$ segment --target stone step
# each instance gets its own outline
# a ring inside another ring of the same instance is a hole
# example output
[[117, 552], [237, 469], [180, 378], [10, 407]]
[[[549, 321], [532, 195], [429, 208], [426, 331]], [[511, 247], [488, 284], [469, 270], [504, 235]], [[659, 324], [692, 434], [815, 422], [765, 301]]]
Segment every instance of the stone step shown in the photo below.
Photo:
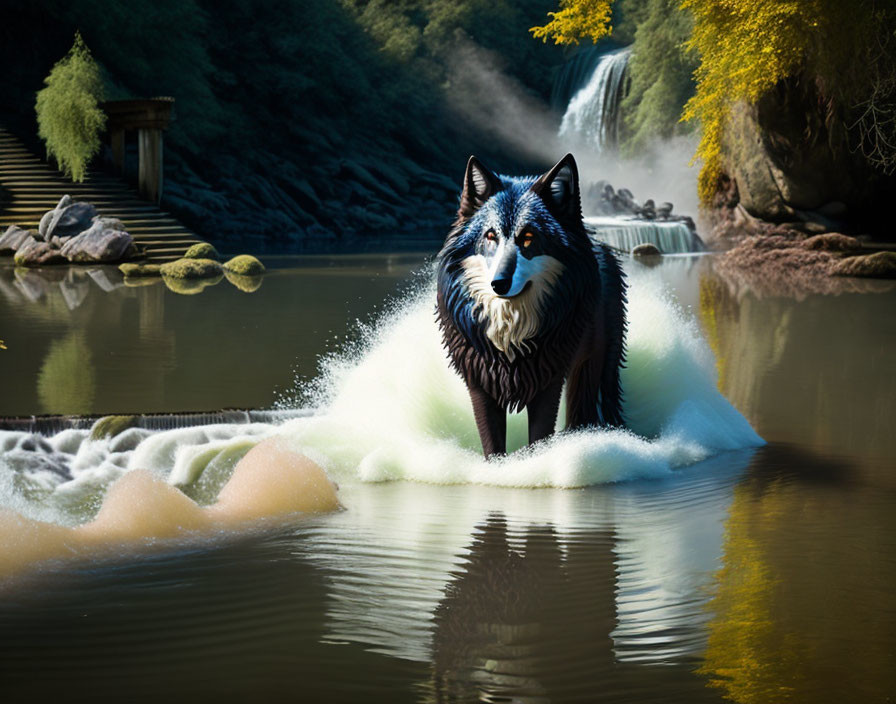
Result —
[[0, 127], [0, 190], [8, 199], [0, 202], [0, 233], [11, 223], [34, 229], [45, 212], [54, 208], [63, 195], [70, 194], [75, 200], [92, 202], [103, 215], [120, 218], [139, 246], [145, 249], [146, 256], [150, 261], [163, 262], [180, 258], [188, 248], [203, 241], [167, 212], [159, 209], [157, 205], [141, 199], [132, 186], [122, 179], [97, 170], [88, 170], [83, 182], [73, 183], [46, 160], [33, 153], [11, 133]]

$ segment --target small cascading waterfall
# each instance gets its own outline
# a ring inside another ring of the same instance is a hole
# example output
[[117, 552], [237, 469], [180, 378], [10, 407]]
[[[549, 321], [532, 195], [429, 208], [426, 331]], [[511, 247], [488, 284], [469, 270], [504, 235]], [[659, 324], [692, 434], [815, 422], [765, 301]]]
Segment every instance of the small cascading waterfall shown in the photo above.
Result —
[[[571, 95], [560, 125], [557, 137], [572, 150], [597, 152], [605, 163], [619, 161], [614, 154], [619, 142], [621, 104], [628, 91], [628, 68], [632, 48], [628, 47], [602, 55], [596, 64], [593, 54], [585, 53], [571, 61], [561, 75], [561, 80], [555, 87], [555, 93]], [[639, 244], [651, 243], [665, 254], [699, 251], [703, 248], [690, 219], [672, 214], [672, 203], [662, 203], [658, 208], [652, 200], [639, 203], [627, 189], [622, 188], [617, 192], [605, 181], [598, 181], [582, 192], [586, 217], [585, 221], [594, 238], [623, 251], [630, 251]], [[581, 81], [579, 90], [570, 90], [570, 82], [576, 79]], [[607, 174], [596, 174], [601, 178], [607, 178]]]
[[629, 252], [639, 244], [648, 243], [654, 244], [664, 254], [693, 252], [698, 249], [694, 233], [686, 223], [681, 221], [652, 221], [612, 216], [586, 217], [585, 221], [594, 238], [620, 250]]
[[625, 95], [628, 62], [631, 55], [631, 49], [627, 47], [605, 55], [601, 58], [586, 84], [572, 97], [563, 116], [559, 132], [560, 138], [569, 140], [577, 138], [601, 152], [616, 145], [618, 141], [619, 115], [621, 103]]

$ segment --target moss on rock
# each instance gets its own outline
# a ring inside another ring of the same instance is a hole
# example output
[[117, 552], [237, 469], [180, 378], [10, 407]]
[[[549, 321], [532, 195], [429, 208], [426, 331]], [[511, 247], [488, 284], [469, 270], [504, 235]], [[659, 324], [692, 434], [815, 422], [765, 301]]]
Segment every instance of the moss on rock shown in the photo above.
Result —
[[90, 437], [91, 440], [97, 440], [114, 437], [124, 431], [136, 425], [139, 417], [133, 415], [111, 415], [98, 419], [91, 428]]
[[120, 272], [127, 277], [156, 277], [161, 275], [161, 269], [162, 265], [156, 264], [125, 263], [118, 266]]
[[212, 244], [204, 242], [201, 242], [190, 247], [182, 257], [186, 259], [203, 259], [220, 260], [220, 255]]
[[224, 264], [225, 269], [233, 273], [245, 276], [257, 276], [265, 273], [265, 267], [257, 258], [251, 255], [238, 255]]
[[221, 265], [216, 261], [209, 259], [187, 259], [183, 258], [178, 260], [161, 265], [160, 272], [167, 279], [205, 279], [209, 278], [220, 277], [223, 273]]

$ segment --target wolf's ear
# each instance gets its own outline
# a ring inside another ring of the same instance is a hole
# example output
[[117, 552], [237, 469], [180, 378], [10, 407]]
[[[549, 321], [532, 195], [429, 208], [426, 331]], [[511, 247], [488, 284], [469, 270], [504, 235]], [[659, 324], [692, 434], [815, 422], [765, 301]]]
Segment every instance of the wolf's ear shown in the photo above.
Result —
[[473, 216], [489, 198], [503, 188], [500, 179], [482, 164], [475, 156], [471, 156], [468, 161], [464, 179], [464, 184], [458, 211], [458, 219], [465, 220]]
[[581, 204], [578, 172], [576, 163], [572, 154], [567, 154], [547, 172], [537, 179], [531, 188], [556, 214], [577, 219], [581, 219]]

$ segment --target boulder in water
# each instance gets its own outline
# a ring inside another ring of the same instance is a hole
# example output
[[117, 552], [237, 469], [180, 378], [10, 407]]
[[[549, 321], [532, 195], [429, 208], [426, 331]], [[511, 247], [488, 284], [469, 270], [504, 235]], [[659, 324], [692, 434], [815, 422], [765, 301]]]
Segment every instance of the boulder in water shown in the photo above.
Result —
[[221, 277], [223, 276], [223, 271], [221, 265], [216, 261], [209, 259], [182, 259], [184, 258], [161, 265], [160, 271], [163, 277], [174, 279], [203, 279]]
[[836, 252], [844, 252], [857, 251], [861, 248], [861, 244], [856, 238], [837, 233], [830, 233], [826, 234], [820, 234], [806, 239], [800, 244], [804, 249]]
[[14, 257], [14, 262], [18, 266], [32, 267], [64, 262], [65, 260], [59, 249], [52, 247], [51, 243], [36, 240], [30, 236], [17, 250]]
[[70, 195], [64, 195], [60, 200], [55, 209], [45, 213], [41, 220], [36, 239], [49, 241], [51, 237], [66, 238], [73, 237], [90, 228], [93, 220], [97, 215], [96, 209], [92, 204], [85, 202], [73, 202]]
[[841, 276], [872, 278], [896, 278], [896, 252], [883, 251], [872, 254], [851, 257], [838, 261], [832, 272], [834, 275]]
[[233, 258], [223, 265], [226, 270], [236, 274], [247, 276], [257, 276], [265, 273], [265, 267], [256, 257], [249, 255], [240, 255]]
[[119, 220], [112, 218], [102, 218], [96, 217], [89, 228], [65, 242], [60, 251], [65, 258], [72, 262], [111, 262], [120, 261], [131, 251], [133, 244], [133, 239], [130, 234], [123, 230], [123, 225]]
[[161, 276], [161, 265], [155, 264], [124, 263], [119, 266], [119, 271], [126, 277], [140, 278], [145, 277], [156, 277]]
[[637, 213], [640, 217], [648, 220], [652, 220], [656, 218], [655, 204], [652, 199], [648, 199], [640, 209]]
[[218, 260], [220, 259], [220, 255], [212, 244], [204, 242], [200, 242], [188, 248], [183, 257], [186, 259], [207, 259]]
[[632, 256], [637, 257], [650, 257], [661, 256], [662, 253], [657, 246], [651, 243], [642, 243], [632, 248]]
[[34, 240], [32, 231], [24, 229], [17, 225], [10, 225], [2, 236], [0, 236], [0, 255], [7, 255], [14, 254], [19, 248], [23, 244], [30, 239]]
[[136, 425], [139, 420], [137, 416], [131, 415], [111, 415], [100, 418], [96, 421], [90, 431], [90, 439], [95, 441], [114, 437], [126, 430]]

